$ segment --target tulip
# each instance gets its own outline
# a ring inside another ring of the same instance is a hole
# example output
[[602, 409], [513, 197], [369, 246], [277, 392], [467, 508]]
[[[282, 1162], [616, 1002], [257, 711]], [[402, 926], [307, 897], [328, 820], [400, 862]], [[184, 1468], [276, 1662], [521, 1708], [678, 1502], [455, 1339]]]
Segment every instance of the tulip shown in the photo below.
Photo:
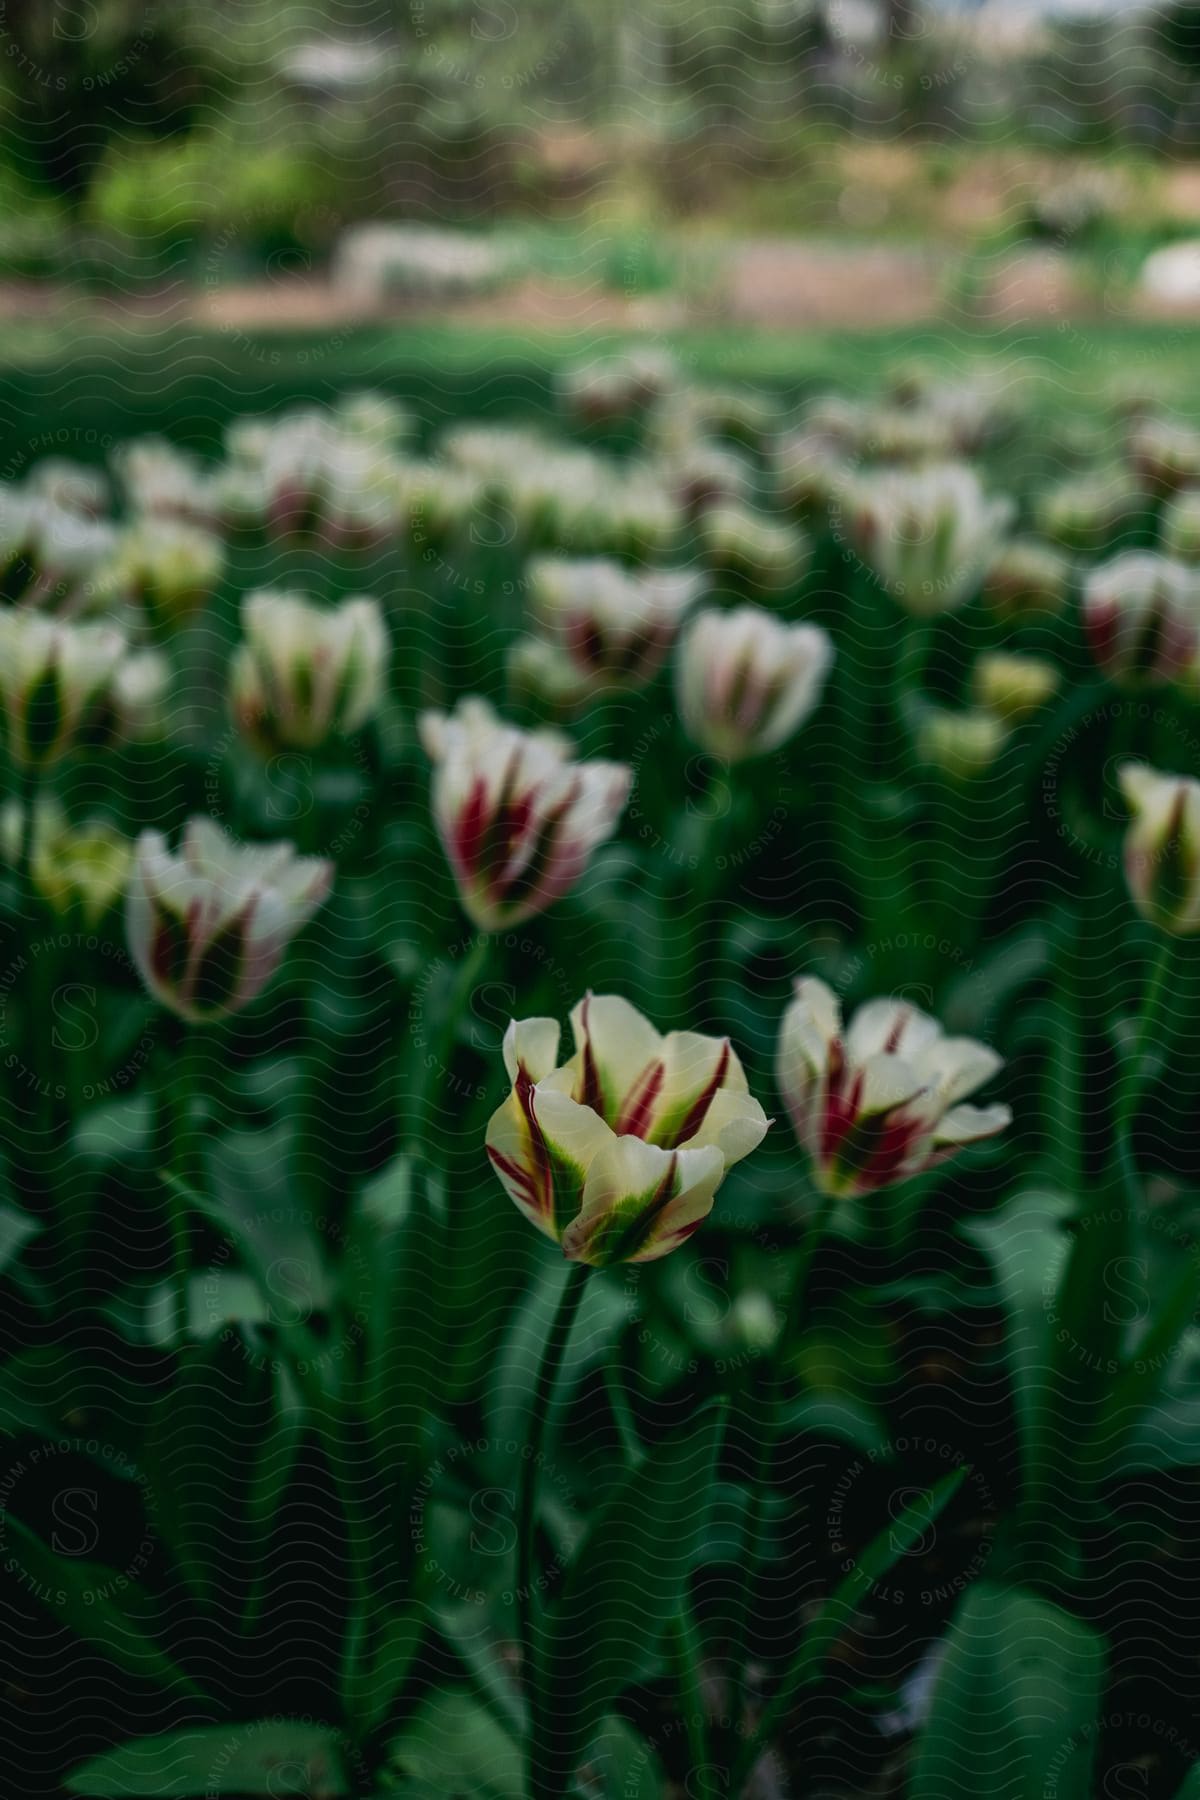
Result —
[[1187, 423], [1175, 419], [1150, 417], [1139, 420], [1132, 426], [1129, 437], [1129, 461], [1141, 485], [1156, 498], [1166, 497], [1194, 484], [1200, 477], [1200, 432]]
[[747, 506], [734, 503], [721, 503], [703, 512], [699, 522], [699, 534], [704, 555], [713, 568], [744, 577], [767, 588], [784, 588], [801, 580], [811, 559], [812, 545], [806, 533], [797, 526], [777, 521]]
[[6, 718], [10, 753], [15, 761], [27, 767], [46, 767], [70, 752], [111, 689], [115, 671], [127, 648], [121, 632], [101, 625], [62, 623], [25, 611], [0, 614], [0, 699]]
[[534, 560], [528, 570], [534, 618], [558, 642], [579, 673], [593, 683], [637, 689], [647, 686], [658, 672], [677, 633], [682, 616], [701, 591], [701, 577], [683, 570], [629, 572], [620, 562], [605, 558], [575, 559], [548, 555]]
[[110, 483], [103, 472], [64, 458], [45, 458], [33, 468], [25, 485], [28, 493], [44, 499], [57, 509], [98, 519], [108, 510], [111, 499]]
[[696, 744], [731, 762], [765, 754], [780, 747], [815, 709], [835, 654], [831, 638], [822, 628], [805, 624], [787, 625], [757, 608], [746, 607], [723, 613], [709, 609], [697, 615], [683, 636], [677, 668], [678, 702], [685, 729]]
[[466, 912], [481, 931], [492, 931], [521, 922], [546, 909], [579, 882], [593, 850], [613, 833], [633, 780], [630, 768], [602, 761], [572, 763], [570, 742], [552, 730], [526, 733], [500, 720], [485, 701], [471, 696], [461, 701], [454, 714], [424, 713], [419, 724], [422, 743], [436, 766], [432, 791], [434, 819]]
[[86, 927], [96, 926], [126, 891], [133, 862], [134, 844], [106, 820], [92, 820], [71, 828], [62, 816], [49, 815], [44, 825], [40, 816], [36, 823], [31, 871], [33, 884], [57, 915], [67, 915], [77, 911]]
[[144, 603], [162, 620], [173, 623], [197, 610], [211, 595], [221, 579], [225, 557], [223, 545], [214, 534], [182, 519], [150, 516], [135, 523], [118, 546], [107, 576], [109, 586], [118, 594], [126, 594]]
[[1188, 488], [1174, 495], [1164, 508], [1161, 520], [1161, 541], [1164, 552], [1191, 565], [1200, 563], [1200, 488]]
[[1012, 502], [1002, 498], [987, 499], [975, 470], [962, 463], [947, 463], [912, 469], [888, 469], [848, 482], [842, 492], [842, 509], [850, 541], [883, 586], [916, 617], [930, 618], [960, 606], [979, 584], [1012, 518]]
[[1121, 685], [1171, 681], [1193, 661], [1200, 646], [1200, 591], [1196, 572], [1157, 553], [1132, 551], [1119, 554], [1088, 574], [1083, 597], [1083, 622], [1094, 659], [1103, 673]]
[[1052, 546], [1033, 539], [1014, 539], [1000, 549], [985, 572], [982, 588], [983, 602], [1001, 620], [1014, 623], [1059, 615], [1066, 605], [1072, 582], [1072, 566], [1070, 560]]
[[976, 710], [955, 711], [931, 707], [921, 716], [917, 729], [917, 752], [919, 758], [953, 781], [970, 781], [986, 773], [991, 769], [1004, 746], [1008, 734], [1005, 721], [992, 711]]
[[1061, 685], [1061, 672], [1051, 663], [1036, 656], [996, 652], [979, 657], [973, 673], [974, 696], [979, 706], [1006, 722], [1016, 722], [1041, 709], [1055, 696]]
[[[95, 819], [73, 827], [55, 801], [45, 799], [36, 805], [31, 843], [30, 874], [34, 888], [60, 917], [77, 913], [85, 927], [95, 927], [125, 891], [133, 859], [133, 844], [106, 820]], [[26, 811], [18, 801], [10, 801], [0, 812], [0, 851], [10, 865], [18, 866], [24, 848]]]
[[288, 943], [327, 898], [335, 866], [322, 859], [297, 857], [292, 844], [242, 845], [229, 837], [211, 820], [196, 817], [187, 822], [179, 852], [171, 854], [161, 833], [145, 831], [139, 839], [127, 906], [127, 933], [130, 950], [148, 989], [163, 1005], [191, 1024], [216, 1020], [242, 1009], [259, 994], [278, 968]]
[[240, 732], [266, 756], [282, 748], [317, 749], [333, 737], [354, 735], [377, 713], [384, 694], [388, 647], [386, 630], [377, 601], [364, 595], [348, 599], [332, 610], [315, 606], [296, 594], [260, 590], [246, 596], [241, 610], [245, 641], [234, 654], [230, 676], [230, 712]]
[[1119, 769], [1119, 783], [1133, 818], [1126, 837], [1124, 855], [1127, 882], [1135, 905], [1143, 917], [1170, 935], [1189, 936], [1200, 930], [1200, 783], [1190, 778], [1163, 774], [1143, 764], [1130, 763]]
[[848, 465], [839, 446], [809, 427], [786, 435], [780, 440], [774, 451], [775, 490], [781, 503], [806, 519], [827, 512], [848, 475]]
[[778, 1052], [778, 1080], [798, 1139], [810, 1156], [815, 1185], [830, 1198], [846, 1198], [874, 1191], [925, 1172], [970, 1144], [999, 1134], [1012, 1120], [1008, 1106], [979, 1107], [958, 1104], [1003, 1066], [998, 1054], [971, 1039], [945, 1037], [938, 1022], [901, 1000], [875, 999], [860, 1007], [844, 1032], [838, 999], [821, 980], [800, 979], [783, 1021]]
[[573, 717], [594, 694], [593, 682], [578, 669], [560, 645], [539, 637], [528, 636], [515, 641], [509, 650], [506, 663], [508, 691], [514, 703], [526, 706], [541, 717], [562, 720]]
[[650, 348], [636, 348], [628, 353], [599, 358], [566, 371], [560, 379], [560, 395], [567, 411], [588, 422], [599, 422], [629, 417], [671, 390], [679, 379], [675, 359], [667, 353]]
[[166, 734], [168, 715], [168, 700], [173, 679], [171, 663], [160, 651], [146, 650], [123, 658], [114, 676], [105, 709], [108, 737], [115, 742], [154, 742]]
[[1120, 534], [1143, 502], [1134, 477], [1122, 468], [1095, 469], [1072, 477], [1052, 488], [1042, 496], [1036, 509], [1039, 527], [1048, 538], [1070, 549], [1098, 553]]
[[209, 470], [163, 439], [147, 438], [126, 441], [113, 452], [112, 462], [130, 510], [139, 518], [175, 518], [205, 524], [216, 523], [222, 515], [221, 494], [222, 472]]
[[487, 1153], [506, 1191], [526, 1218], [561, 1247], [566, 1258], [595, 1267], [660, 1259], [691, 1236], [709, 1212], [726, 1171], [760, 1143], [770, 1123], [748, 1089], [742, 1066], [728, 1041], [685, 1031], [661, 1035], [633, 1006], [620, 997], [588, 995], [571, 1013], [576, 1054], [558, 1067], [560, 1029], [556, 1019], [540, 1018], [511, 1022], [504, 1038], [504, 1060], [513, 1091], [489, 1121]]

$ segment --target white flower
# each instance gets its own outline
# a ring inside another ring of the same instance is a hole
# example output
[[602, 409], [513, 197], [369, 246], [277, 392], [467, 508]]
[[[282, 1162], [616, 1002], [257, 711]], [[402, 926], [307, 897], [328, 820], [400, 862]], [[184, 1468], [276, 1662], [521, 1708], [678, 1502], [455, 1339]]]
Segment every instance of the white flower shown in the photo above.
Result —
[[880, 998], [862, 1005], [845, 1031], [836, 995], [821, 981], [807, 977], [796, 982], [795, 995], [784, 1016], [778, 1050], [778, 1082], [799, 1140], [809, 1154], [817, 1187], [829, 1195], [845, 1197], [880, 1189], [924, 1172], [971, 1143], [996, 1135], [1011, 1122], [1010, 1110], [1001, 1104], [982, 1108], [959, 1104], [1003, 1065], [996, 1052], [971, 1039], [945, 1037], [937, 1021], [904, 1002]]
[[506, 1190], [526, 1218], [562, 1247], [565, 1257], [599, 1267], [659, 1259], [688, 1238], [711, 1210], [717, 1188], [729, 1168], [760, 1144], [769, 1124], [760, 1104], [749, 1093], [743, 1069], [729, 1041], [686, 1031], [661, 1035], [637, 1009], [620, 997], [588, 995], [571, 1013], [576, 1054], [558, 1067], [560, 1029], [556, 1019], [540, 1018], [511, 1022], [504, 1038], [504, 1061], [514, 1089], [487, 1126], [487, 1152]]
[[572, 762], [570, 742], [554, 731], [524, 732], [500, 720], [484, 700], [472, 697], [461, 701], [453, 715], [427, 712], [420, 719], [421, 742], [436, 765], [432, 790], [434, 818], [466, 911], [481, 930], [490, 931], [522, 921], [546, 909], [578, 882], [595, 847], [612, 835], [633, 779], [629, 767], [609, 762]]
[[278, 968], [288, 943], [325, 900], [333, 880], [334, 864], [321, 859], [297, 857], [292, 844], [242, 845], [230, 838], [211, 820], [195, 817], [187, 823], [179, 852], [172, 854], [160, 832], [141, 834], [127, 904], [127, 934], [131, 953], [149, 990], [168, 1008], [191, 1022], [217, 1019], [239, 1010], [255, 998]]
[[806, 624], [786, 625], [760, 609], [747, 607], [724, 613], [709, 609], [697, 614], [683, 636], [677, 667], [677, 691], [681, 716], [688, 734], [696, 744], [732, 762], [767, 753], [781, 746], [815, 709], [835, 654], [831, 638], [822, 628]]

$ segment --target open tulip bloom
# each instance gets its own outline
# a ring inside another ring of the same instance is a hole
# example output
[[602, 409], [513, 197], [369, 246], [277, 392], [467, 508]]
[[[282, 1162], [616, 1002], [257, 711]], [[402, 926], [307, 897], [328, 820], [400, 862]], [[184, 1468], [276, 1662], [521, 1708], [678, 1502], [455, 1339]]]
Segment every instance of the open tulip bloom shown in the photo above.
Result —
[[421, 742], [436, 765], [432, 791], [434, 818], [467, 914], [481, 931], [492, 931], [521, 922], [545, 910], [578, 882], [594, 849], [612, 834], [631, 787], [632, 773], [628, 766], [606, 762], [571, 762], [571, 742], [553, 730], [527, 733], [501, 721], [484, 700], [472, 697], [462, 700], [453, 715], [429, 712], [420, 719]]
[[632, 573], [615, 559], [547, 556], [534, 559], [528, 566], [536, 621], [550, 633], [582, 675], [592, 681], [632, 688], [647, 686], [661, 666], [676, 635], [684, 612], [700, 593], [701, 578], [688, 570], [654, 570]]
[[1188, 778], [1160, 773], [1145, 765], [1129, 763], [1119, 770], [1120, 787], [1134, 817], [1126, 837], [1124, 857], [1126, 877], [1135, 905], [1144, 918], [1174, 936], [1191, 936], [1200, 930], [1200, 783]]
[[777, 750], [797, 731], [818, 704], [834, 655], [833, 641], [821, 627], [805, 624], [786, 625], [757, 607], [741, 607], [728, 612], [706, 610], [697, 614], [683, 637], [677, 667], [677, 692], [681, 717], [690, 738], [701, 747], [732, 762]]
[[248, 594], [241, 609], [245, 638], [231, 665], [230, 710], [242, 734], [266, 755], [279, 748], [317, 749], [335, 735], [353, 735], [375, 715], [385, 691], [388, 654], [387, 632], [376, 599], [355, 595], [331, 610], [311, 604], [302, 595], [264, 590]]
[[506, 1190], [525, 1217], [561, 1246], [566, 1258], [596, 1267], [660, 1259], [690, 1237], [711, 1210], [716, 1191], [728, 1169], [762, 1142], [769, 1123], [760, 1104], [749, 1094], [743, 1068], [728, 1041], [685, 1031], [661, 1035], [631, 1004], [619, 997], [589, 995], [571, 1012], [576, 1054], [558, 1067], [560, 1028], [556, 1019], [537, 1018], [509, 1023], [503, 1052], [513, 1091], [489, 1122], [486, 1150]]
[[141, 834], [127, 904], [127, 932], [131, 953], [148, 988], [162, 1004], [190, 1023], [211, 1021], [240, 1010], [259, 994], [276, 970], [291, 939], [323, 903], [333, 881], [334, 865], [322, 859], [297, 857], [292, 844], [240, 845], [207, 818], [190, 819], [179, 852], [171, 854], [160, 832]]
[[796, 983], [795, 996], [784, 1016], [778, 1052], [778, 1080], [798, 1138], [810, 1155], [815, 1183], [829, 1197], [847, 1198], [877, 1190], [925, 1172], [974, 1142], [995, 1136], [1010, 1123], [1008, 1106], [977, 1107], [959, 1103], [1003, 1066], [995, 1051], [971, 1039], [946, 1037], [937, 1021], [902, 1001], [879, 998], [864, 1004], [844, 1030], [837, 998], [824, 982], [807, 977]]
[[1113, 557], [1090, 573], [1084, 587], [1083, 620], [1090, 648], [1100, 670], [1112, 680], [1123, 685], [1169, 681], [1182, 674], [1200, 649], [1200, 580], [1190, 567], [1153, 552], [1129, 551]]

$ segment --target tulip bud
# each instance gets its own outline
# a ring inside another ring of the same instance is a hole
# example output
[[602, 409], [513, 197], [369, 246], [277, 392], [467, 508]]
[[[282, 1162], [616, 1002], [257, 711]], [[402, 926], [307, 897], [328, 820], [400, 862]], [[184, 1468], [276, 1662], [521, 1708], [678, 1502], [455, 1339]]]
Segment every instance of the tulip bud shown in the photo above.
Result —
[[566, 371], [560, 379], [560, 392], [565, 410], [590, 424], [630, 417], [672, 389], [678, 380], [678, 366], [670, 354], [651, 348], [637, 348], [624, 354], [598, 358]]
[[1061, 673], [1053, 664], [1036, 656], [1001, 653], [993, 653], [981, 656], [975, 666], [973, 683], [975, 698], [980, 707], [1008, 723], [1019, 721], [1048, 704], [1061, 687]]
[[1200, 930], [1200, 783], [1185, 777], [1161, 774], [1144, 764], [1125, 764], [1119, 771], [1120, 787], [1134, 817], [1126, 835], [1124, 857], [1127, 882], [1137, 911], [1148, 921], [1172, 935], [1192, 935]]
[[335, 736], [353, 736], [375, 715], [383, 698], [388, 649], [386, 629], [376, 600], [361, 595], [328, 610], [309, 603], [301, 595], [263, 590], [247, 595], [241, 608], [245, 641], [235, 653], [230, 670], [230, 713], [240, 732], [265, 756], [282, 749], [316, 749]]
[[104, 472], [64, 458], [45, 458], [33, 468], [25, 485], [28, 492], [45, 500], [57, 509], [98, 519], [107, 512], [111, 501], [110, 484]]
[[612, 835], [629, 791], [633, 772], [625, 765], [603, 762], [572, 763], [570, 742], [554, 731], [526, 733], [501, 721], [482, 698], [462, 699], [453, 715], [427, 711], [419, 721], [422, 744], [436, 766], [432, 788], [434, 818], [466, 912], [481, 931], [495, 931], [541, 913], [577, 884], [595, 847]]
[[810, 1156], [814, 1181], [822, 1192], [835, 1197], [849, 1197], [881, 1189], [925, 1172], [974, 1142], [996, 1135], [1010, 1123], [1012, 1113], [1003, 1104], [982, 1108], [958, 1104], [1002, 1067], [999, 1055], [971, 1039], [946, 1038], [936, 1020], [898, 1000], [874, 999], [860, 1008], [845, 1031], [836, 995], [821, 981], [809, 978], [797, 981], [794, 998], [784, 1016], [778, 1050], [778, 1079], [797, 1137]]
[[576, 1054], [558, 1067], [560, 1032], [557, 1020], [540, 1018], [511, 1022], [504, 1038], [504, 1058], [513, 1093], [492, 1117], [487, 1130], [487, 1153], [506, 1191], [526, 1218], [562, 1248], [565, 1257], [597, 1267], [660, 1259], [692, 1235], [709, 1212], [725, 1172], [760, 1143], [770, 1123], [748, 1089], [742, 1066], [728, 1041], [689, 1032], [659, 1033], [627, 1000], [590, 994], [571, 1013]]
[[297, 857], [292, 844], [240, 845], [209, 819], [193, 818], [186, 825], [180, 850], [172, 856], [160, 832], [144, 832], [139, 839], [127, 907], [127, 933], [130, 950], [149, 991], [165, 1006], [193, 1024], [218, 1019], [244, 1008], [262, 990], [278, 968], [287, 945], [328, 896], [335, 865], [322, 859]]
[[842, 497], [849, 539], [880, 582], [916, 617], [933, 617], [957, 607], [969, 598], [992, 560], [1013, 513], [1010, 500], [986, 498], [975, 470], [964, 464], [952, 463], [913, 469], [885, 469], [846, 484]]
[[984, 602], [997, 617], [1007, 623], [1019, 623], [1060, 614], [1066, 605], [1072, 582], [1072, 566], [1069, 559], [1051, 546], [1032, 539], [1016, 539], [1003, 546], [993, 559], [984, 575], [982, 590]]
[[100, 625], [60, 623], [25, 611], [0, 614], [0, 697], [6, 720], [10, 753], [14, 761], [27, 766], [49, 766], [69, 752], [110, 691], [115, 670], [127, 647], [121, 632]]
[[604, 558], [574, 559], [556, 556], [534, 559], [528, 570], [533, 611], [538, 623], [554, 637], [578, 672], [594, 684], [634, 689], [646, 687], [657, 674], [676, 635], [683, 614], [701, 591], [701, 578], [687, 571], [654, 570], [632, 573], [616, 560]]
[[684, 635], [677, 664], [677, 692], [680, 711], [687, 732], [696, 744], [732, 762], [769, 753], [787, 741], [815, 709], [834, 658], [833, 642], [822, 628], [806, 624], [786, 625], [760, 609], [745, 607], [726, 613], [706, 609], [695, 617]]
[[134, 844], [107, 821], [95, 820], [71, 828], [60, 814], [36, 820], [32, 864], [32, 883], [56, 914], [66, 917], [77, 911], [86, 927], [93, 927], [106, 915], [126, 891], [133, 862]]
[[1129, 460], [1141, 486], [1154, 497], [1163, 498], [1200, 481], [1200, 432], [1182, 421], [1166, 418], [1148, 417], [1135, 422], [1129, 433]]
[[1098, 554], [1120, 534], [1140, 508], [1142, 497], [1134, 478], [1122, 468], [1095, 469], [1061, 482], [1043, 495], [1036, 508], [1039, 527], [1049, 539], [1070, 549]]
[[984, 775], [992, 768], [1006, 741], [1007, 727], [1004, 721], [991, 712], [977, 710], [957, 711], [932, 707], [921, 716], [917, 732], [917, 753], [920, 758], [950, 780], [969, 781]]
[[829, 439], [808, 427], [789, 434], [780, 440], [773, 459], [775, 471], [775, 490], [782, 504], [805, 518], [811, 518], [827, 511], [847, 476], [847, 465], [839, 448]]
[[162, 620], [172, 624], [194, 612], [207, 601], [220, 581], [226, 556], [221, 541], [211, 533], [181, 519], [149, 517], [135, 524], [120, 543], [109, 571], [109, 583], [116, 592], [126, 594], [144, 603]]
[[108, 727], [107, 736], [114, 742], [148, 742], [158, 740], [166, 734], [168, 719], [168, 698], [173, 679], [172, 667], [166, 656], [154, 650], [148, 650], [124, 657], [115, 674], [105, 709]]
[[1100, 670], [1117, 684], [1126, 685], [1171, 681], [1195, 659], [1200, 642], [1200, 578], [1188, 567], [1152, 552], [1124, 552], [1091, 571], [1084, 586], [1083, 622], [1093, 656]]
[[509, 650], [506, 667], [509, 696], [515, 705], [524, 705], [540, 717], [563, 721], [575, 716], [594, 693], [593, 682], [581, 673], [559, 645], [538, 637], [529, 636], [516, 640]]
[[801, 580], [808, 567], [813, 549], [807, 535], [797, 526], [777, 521], [743, 505], [724, 502], [705, 511], [699, 520], [699, 534], [704, 555], [712, 568], [745, 578], [768, 589], [786, 588]]
[[1174, 495], [1164, 508], [1161, 519], [1161, 544], [1165, 553], [1191, 565], [1200, 563], [1200, 488], [1188, 488]]

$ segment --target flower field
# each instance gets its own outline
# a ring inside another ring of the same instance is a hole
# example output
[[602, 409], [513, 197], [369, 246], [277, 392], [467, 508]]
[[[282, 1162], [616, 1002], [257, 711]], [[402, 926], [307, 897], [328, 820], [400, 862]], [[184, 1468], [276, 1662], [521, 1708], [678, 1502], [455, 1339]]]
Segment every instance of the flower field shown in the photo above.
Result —
[[1195, 1555], [1200, 1055], [1200, 436], [1186, 398], [1132, 375], [1077, 391], [1024, 361], [880, 352], [820, 374], [774, 351], [758, 380], [687, 343], [632, 338], [557, 357], [427, 363], [373, 344], [279, 373], [247, 361], [200, 384], [14, 368], [0, 460], [0, 696], [8, 793], [0, 819], [0, 1062], [5, 1080], [0, 1588], [15, 1658], [0, 1705], [20, 1793], [609, 1800], [856, 1795], [1027, 1800], [1200, 1795]]

